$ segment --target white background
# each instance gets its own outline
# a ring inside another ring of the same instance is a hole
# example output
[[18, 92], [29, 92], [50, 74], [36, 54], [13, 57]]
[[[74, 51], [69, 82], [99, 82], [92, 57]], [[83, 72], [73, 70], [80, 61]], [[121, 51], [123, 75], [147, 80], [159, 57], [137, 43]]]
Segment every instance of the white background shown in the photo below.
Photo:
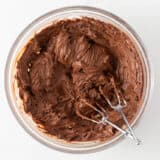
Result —
[[[42, 160], [76, 160], [105, 160], [110, 159], [115, 160], [119, 159], [126, 160], [135, 160], [143, 159], [147, 160], [154, 159], [160, 159], [160, 93], [160, 29], [160, 1], [156, 0], [90, 0], [33, 0], [1, 0], [0, 3], [0, 160], [31, 160], [35, 159]], [[138, 147], [133, 143], [127, 139], [124, 140], [118, 144], [106, 150], [100, 152], [89, 154], [70, 154], [58, 152], [46, 147], [35, 140], [24, 131], [18, 123], [11, 112], [6, 100], [4, 88], [4, 68], [9, 50], [17, 36], [27, 24], [39, 16], [51, 10], [69, 5], [85, 5], [98, 7], [112, 12], [124, 19], [135, 29], [142, 39], [146, 47], [150, 60], [153, 65], [155, 84], [153, 89], [153, 93], [150, 104], [147, 107], [139, 124], [136, 129], [136, 133], [143, 139], [143, 145]]]

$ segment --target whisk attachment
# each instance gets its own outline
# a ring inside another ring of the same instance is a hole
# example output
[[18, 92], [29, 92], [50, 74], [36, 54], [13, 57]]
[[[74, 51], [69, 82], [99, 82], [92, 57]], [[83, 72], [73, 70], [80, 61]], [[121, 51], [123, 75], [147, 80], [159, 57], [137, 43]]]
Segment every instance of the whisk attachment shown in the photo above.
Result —
[[[95, 106], [91, 104], [84, 99], [80, 99], [80, 101], [78, 105], [76, 105], [76, 114], [83, 119], [90, 121], [97, 124], [105, 124], [103, 125], [108, 124], [112, 126], [112, 127], [116, 129], [122, 133], [126, 136], [134, 140], [134, 138], [132, 134], [130, 132], [123, 129], [118, 126], [109, 120], [108, 121], [108, 116], [106, 110], [102, 107], [99, 109]], [[100, 118], [99, 119], [95, 119], [88, 117], [81, 112], [80, 110], [85, 104], [85, 107], [89, 107], [89, 108], [94, 110], [92, 111], [98, 112], [96, 113], [100, 115]]]
[[111, 102], [108, 97], [106, 97], [101, 86], [100, 85], [99, 90], [101, 94], [107, 102], [110, 107], [116, 111], [120, 113], [124, 121], [127, 126], [129, 131], [133, 138], [136, 142], [137, 145], [140, 145], [141, 144], [141, 140], [137, 138], [137, 137], [129, 123], [126, 116], [125, 115], [122, 109], [127, 106], [127, 103], [124, 98], [120, 97], [120, 95], [119, 94], [113, 78], [112, 76], [111, 79], [111, 84], [113, 85], [113, 89], [117, 100], [117, 104], [116, 105]]

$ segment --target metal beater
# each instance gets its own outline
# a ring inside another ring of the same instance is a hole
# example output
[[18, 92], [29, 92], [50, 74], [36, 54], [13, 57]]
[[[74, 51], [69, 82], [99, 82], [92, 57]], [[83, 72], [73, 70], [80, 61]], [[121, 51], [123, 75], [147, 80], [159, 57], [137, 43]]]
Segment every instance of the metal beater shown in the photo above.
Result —
[[[100, 93], [104, 98], [107, 102], [110, 107], [121, 114], [122, 117], [128, 128], [128, 130], [125, 130], [121, 128], [112, 122], [108, 120], [108, 116], [106, 110], [104, 108], [97, 104], [98, 108], [94, 106], [88, 102], [84, 99], [80, 99], [80, 103], [81, 102], [76, 108], [76, 111], [77, 115], [81, 117], [81, 118], [92, 122], [98, 124], [108, 124], [122, 133], [126, 136], [130, 138], [135, 141], [137, 145], [139, 145], [141, 144], [141, 140], [138, 139], [129, 123], [122, 109], [127, 106], [127, 105], [126, 101], [122, 98], [120, 98], [120, 96], [116, 87], [113, 77], [111, 79], [117, 100], [118, 103], [115, 105], [112, 104], [108, 97], [106, 97], [101, 86], [99, 87], [99, 91]], [[82, 108], [84, 103], [86, 108], [87, 106], [95, 111], [99, 114], [101, 118], [97, 120], [98, 119], [93, 119], [86, 116], [80, 112], [81, 106]]]

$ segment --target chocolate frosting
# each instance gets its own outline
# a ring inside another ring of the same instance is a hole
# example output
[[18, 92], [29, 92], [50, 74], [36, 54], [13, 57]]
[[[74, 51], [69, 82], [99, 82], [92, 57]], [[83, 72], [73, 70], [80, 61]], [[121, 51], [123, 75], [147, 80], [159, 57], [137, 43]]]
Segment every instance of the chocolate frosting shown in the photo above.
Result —
[[[34, 121], [42, 126], [47, 133], [61, 139], [68, 141], [79, 141], [102, 140], [106, 140], [115, 135], [117, 131], [109, 125], [97, 124], [86, 120], [79, 116], [76, 109], [81, 103], [80, 99], [84, 99], [89, 103], [97, 107], [99, 106], [103, 107], [108, 115], [109, 120], [121, 127], [123, 127], [124, 123], [120, 114], [109, 107], [103, 96], [100, 94], [99, 87], [101, 87], [104, 92], [105, 96], [109, 97], [112, 102], [116, 102], [112, 90], [112, 86], [110, 83], [110, 77], [113, 77], [120, 94], [127, 102], [127, 106], [124, 111], [129, 121], [133, 119], [139, 108], [141, 103], [143, 88], [143, 71], [141, 62], [137, 51], [131, 39], [123, 32], [114, 26], [91, 18], [84, 17], [70, 20], [68, 19], [56, 22], [37, 33], [35, 35], [28, 43], [25, 48], [25, 49], [17, 63], [17, 72], [16, 76], [18, 84], [19, 93], [24, 105], [25, 112], [31, 114]], [[97, 116], [95, 112], [83, 105], [82, 113], [93, 118]]]

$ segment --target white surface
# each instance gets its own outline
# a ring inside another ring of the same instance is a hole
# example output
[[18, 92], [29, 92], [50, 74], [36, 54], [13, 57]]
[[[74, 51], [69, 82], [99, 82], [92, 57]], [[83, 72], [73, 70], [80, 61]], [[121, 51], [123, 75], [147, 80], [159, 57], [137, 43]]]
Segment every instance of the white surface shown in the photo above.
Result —
[[[0, 122], [0, 160], [8, 160], [12, 159], [21, 160], [30, 160], [34, 159], [43, 160], [49, 160], [53, 159], [58, 160], [83, 160], [103, 160], [110, 159], [115, 160], [119, 159], [125, 160], [146, 159], [144, 160], [156, 159], [160, 159], [160, 107], [159, 103], [160, 87], [160, 70], [159, 72], [160, 64], [160, 0], [154, 0], [149, 1], [143, 0], [136, 0], [132, 1], [126, 0], [87, 0], [43, 0], [39, 1], [27, 0], [7, 0], [3, 1], [1, 0], [0, 3], [0, 71]], [[137, 147], [132, 142], [127, 139], [109, 149], [100, 152], [89, 154], [70, 154], [58, 152], [44, 146], [31, 137], [23, 130], [14, 117], [7, 103], [4, 88], [4, 67], [9, 50], [15, 39], [25, 26], [29, 24], [33, 20], [39, 16], [51, 10], [69, 5], [85, 5], [98, 7], [112, 12], [128, 22], [137, 32], [141, 37], [146, 47], [154, 68], [155, 76], [155, 83], [151, 103], [147, 107], [136, 130], [137, 135], [143, 138], [143, 145]]]

